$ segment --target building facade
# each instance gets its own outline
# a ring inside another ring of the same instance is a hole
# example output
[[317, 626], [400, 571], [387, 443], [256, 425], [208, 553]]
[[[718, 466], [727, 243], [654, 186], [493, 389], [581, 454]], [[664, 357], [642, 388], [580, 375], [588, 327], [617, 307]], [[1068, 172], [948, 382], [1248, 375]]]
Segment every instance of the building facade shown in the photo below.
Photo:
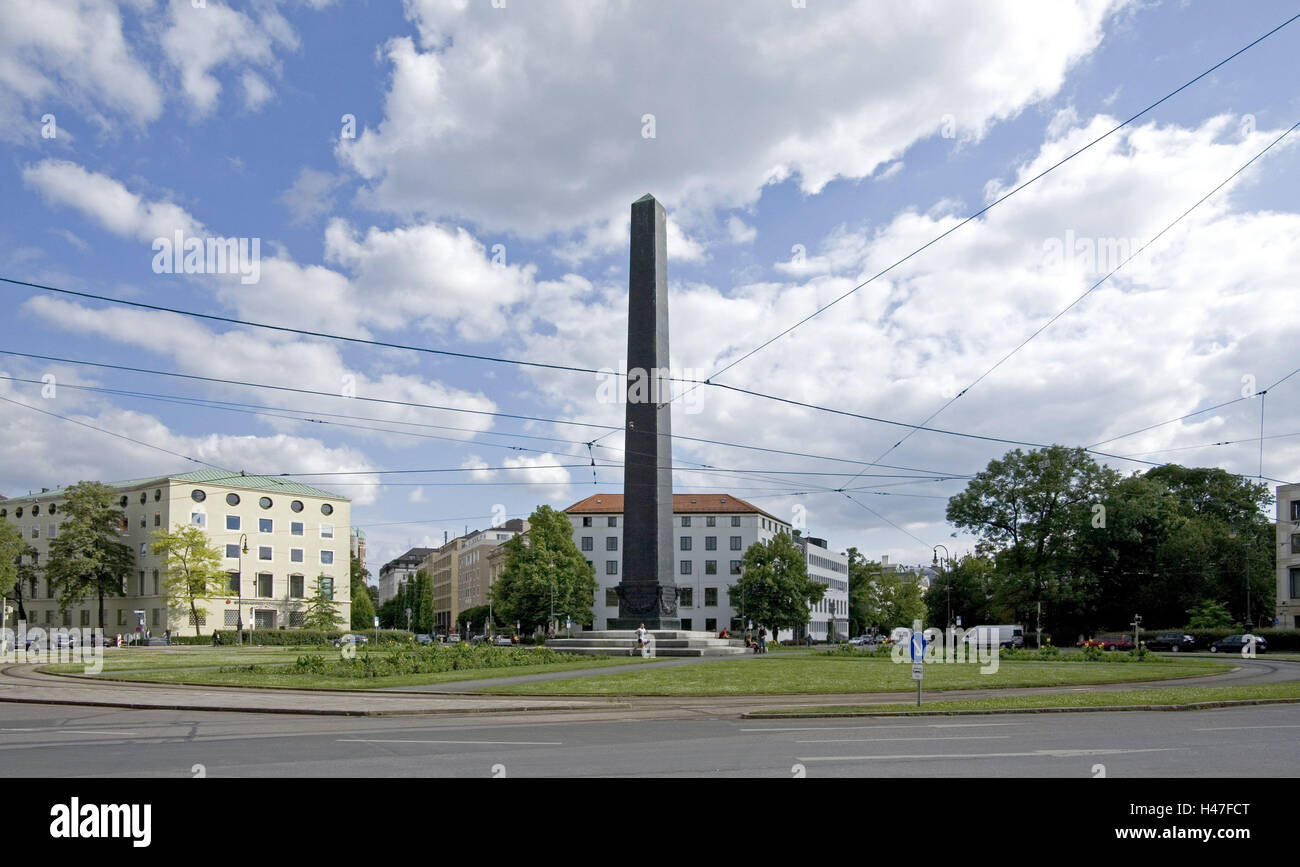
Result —
[[[824, 539], [800, 535], [794, 540], [804, 552], [808, 575], [813, 580], [824, 585], [826, 590], [822, 600], [810, 606], [810, 620], [806, 632], [817, 642], [849, 638], [848, 567], [847, 553], [830, 551]], [[783, 641], [797, 637], [789, 630], [785, 630], [777, 637]]]
[[465, 537], [457, 537], [430, 552], [421, 566], [432, 578], [434, 605], [434, 628], [436, 632], [447, 633], [455, 630], [456, 619], [459, 613], [459, 552]]
[[511, 538], [528, 530], [528, 522], [521, 519], [510, 519], [502, 525], [473, 533], [463, 538], [458, 555], [457, 593], [458, 597], [457, 613], [479, 606], [487, 605], [489, 591], [496, 577], [491, 568], [490, 555], [501, 548]]
[[1277, 491], [1277, 518], [1276, 522], [1277, 542], [1277, 624], [1279, 628], [1293, 629], [1300, 627], [1300, 484], [1278, 486]]
[[[350, 620], [349, 552], [350, 501], [344, 497], [277, 477], [250, 476], [222, 470], [200, 471], [106, 484], [115, 491], [117, 507], [125, 514], [120, 537], [135, 553], [134, 569], [123, 581], [124, 596], [105, 598], [105, 632], [133, 632], [143, 618], [142, 628], [158, 635], [169, 628], [178, 634], [207, 633], [213, 628], [234, 628], [241, 619], [245, 628], [272, 629], [300, 627], [305, 606], [321, 587], [335, 602], [344, 623]], [[188, 525], [201, 526], [219, 553], [230, 580], [226, 596], [201, 601], [196, 624], [185, 601], [165, 595], [167, 572], [164, 557], [151, 552], [155, 532]], [[49, 544], [58, 535], [65, 489], [6, 499], [0, 505], [0, 517], [20, 528], [26, 541], [35, 549], [34, 564], [38, 570], [48, 561]], [[60, 610], [54, 589], [42, 575], [22, 589], [29, 626], [98, 626], [98, 598], [89, 598], [68, 611]]]
[[420, 547], [410, 549], [381, 567], [378, 581], [379, 601], [381, 605], [397, 596], [400, 586], [422, 568], [423, 561], [437, 549]]
[[[739, 628], [740, 624], [726, 591], [741, 575], [744, 551], [755, 542], [769, 540], [778, 533], [791, 531], [790, 524], [732, 495], [716, 494], [674, 494], [674, 525], [675, 581], [679, 589], [678, 610], [683, 630], [716, 631]], [[573, 526], [575, 542], [595, 571], [598, 589], [594, 607], [594, 629], [611, 629], [618, 616], [617, 587], [621, 578], [623, 506], [623, 494], [599, 494], [587, 498], [565, 509]]]

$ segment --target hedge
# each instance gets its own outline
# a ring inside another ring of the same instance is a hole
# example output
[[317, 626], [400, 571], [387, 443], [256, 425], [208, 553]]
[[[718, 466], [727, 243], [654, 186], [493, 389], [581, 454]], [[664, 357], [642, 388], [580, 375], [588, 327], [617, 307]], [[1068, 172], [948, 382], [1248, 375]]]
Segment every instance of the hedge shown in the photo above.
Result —
[[[395, 644], [411, 644], [415, 642], [414, 634], [404, 630], [336, 630], [326, 631], [303, 629], [245, 630], [244, 639], [246, 644], [250, 642], [256, 646], [291, 646], [330, 645], [343, 634], [355, 634], [367, 636], [372, 644], [390, 645]], [[218, 630], [223, 645], [235, 645], [238, 640], [238, 632], [232, 629]], [[198, 643], [211, 644], [211, 635], [206, 635]], [[191, 640], [186, 643], [197, 643]]]

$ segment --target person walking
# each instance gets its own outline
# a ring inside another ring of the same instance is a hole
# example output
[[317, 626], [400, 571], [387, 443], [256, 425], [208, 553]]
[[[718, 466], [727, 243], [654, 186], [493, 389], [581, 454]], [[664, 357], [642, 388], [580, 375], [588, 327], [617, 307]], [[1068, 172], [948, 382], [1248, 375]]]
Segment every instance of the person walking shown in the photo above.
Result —
[[766, 638], [767, 634], [764, 627], [760, 626], [758, 634], [759, 653], [767, 653], [767, 640]]

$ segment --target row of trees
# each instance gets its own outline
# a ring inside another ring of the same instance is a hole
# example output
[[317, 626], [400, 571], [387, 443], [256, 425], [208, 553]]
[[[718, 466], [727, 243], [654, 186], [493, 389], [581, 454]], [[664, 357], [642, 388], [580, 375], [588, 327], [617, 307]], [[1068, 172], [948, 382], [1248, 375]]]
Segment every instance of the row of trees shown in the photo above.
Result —
[[934, 581], [926, 598], [929, 623], [946, 623], [949, 607], [967, 623], [1022, 622], [1034, 629], [1040, 610], [1044, 630], [1070, 635], [1126, 626], [1137, 613], [1155, 627], [1188, 625], [1193, 613], [1224, 608], [1237, 623], [1271, 623], [1275, 600], [1275, 527], [1263, 511], [1273, 502], [1267, 486], [1217, 469], [1164, 465], [1129, 477], [1096, 463], [1084, 449], [1057, 446], [1026, 452], [1017, 449], [992, 462], [948, 503], [947, 520], [976, 537], [976, 551], [956, 560]]
[[[19, 618], [26, 619], [24, 589], [30, 593], [35, 581], [42, 577], [54, 588], [60, 610], [65, 611], [94, 597], [98, 607], [97, 625], [105, 629], [105, 598], [126, 595], [126, 582], [136, 566], [134, 552], [121, 539], [125, 516], [115, 502], [116, 490], [98, 482], [81, 482], [66, 489], [60, 507], [63, 515], [58, 534], [50, 540], [44, 566], [34, 565], [34, 550], [23, 538], [19, 528], [0, 518], [0, 596], [15, 593]], [[187, 620], [194, 625], [195, 635], [200, 635], [199, 607], [205, 600], [229, 596], [229, 576], [222, 565], [222, 556], [200, 526], [179, 524], [173, 531], [155, 530], [150, 550], [164, 558], [165, 576], [161, 588], [167, 599], [171, 618]], [[328, 630], [342, 624], [336, 604], [319, 592], [304, 607], [304, 626]], [[353, 599], [359, 565], [353, 557]], [[373, 605], [364, 623], [369, 627]], [[363, 592], [363, 609], [370, 596]]]

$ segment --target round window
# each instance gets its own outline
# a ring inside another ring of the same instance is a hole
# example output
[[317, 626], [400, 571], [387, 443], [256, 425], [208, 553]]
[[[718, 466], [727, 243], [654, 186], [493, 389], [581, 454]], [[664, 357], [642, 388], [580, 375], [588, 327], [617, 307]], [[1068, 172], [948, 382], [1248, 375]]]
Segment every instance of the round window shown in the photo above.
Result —
[[154, 493], [154, 498], [155, 502], [160, 501], [161, 497], [161, 489], [156, 489]]
[[206, 499], [206, 495], [204, 491], [200, 489], [194, 489], [191, 494], [191, 498], [196, 502], [202, 502]]
[[128, 503], [128, 497], [124, 495], [120, 498], [119, 503], [120, 507], [125, 508]]
[[49, 515], [53, 515], [57, 513], [57, 503], [51, 503], [49, 509]]
[[328, 503], [324, 503], [321, 507], [322, 514], [327, 515], [332, 515], [334, 510], [332, 505]]
[[273, 504], [272, 499], [268, 497], [261, 497], [259, 500], [259, 504], [261, 508], [265, 509], [269, 509]]
[[40, 507], [38, 503], [32, 507], [32, 513], [33, 517], [40, 515]]
[[237, 506], [240, 502], [240, 498], [237, 494], [233, 493], [228, 493], [226, 496], [226, 501], [228, 505], [233, 506]]
[[147, 501], [147, 493], [142, 491], [140, 495], [140, 502], [143, 506]]
[[293, 512], [302, 512], [304, 508], [304, 505], [301, 501], [295, 500], [291, 502], [291, 508]]
[[15, 512], [15, 516], [20, 519], [23, 515], [23, 507], [18, 507]]

